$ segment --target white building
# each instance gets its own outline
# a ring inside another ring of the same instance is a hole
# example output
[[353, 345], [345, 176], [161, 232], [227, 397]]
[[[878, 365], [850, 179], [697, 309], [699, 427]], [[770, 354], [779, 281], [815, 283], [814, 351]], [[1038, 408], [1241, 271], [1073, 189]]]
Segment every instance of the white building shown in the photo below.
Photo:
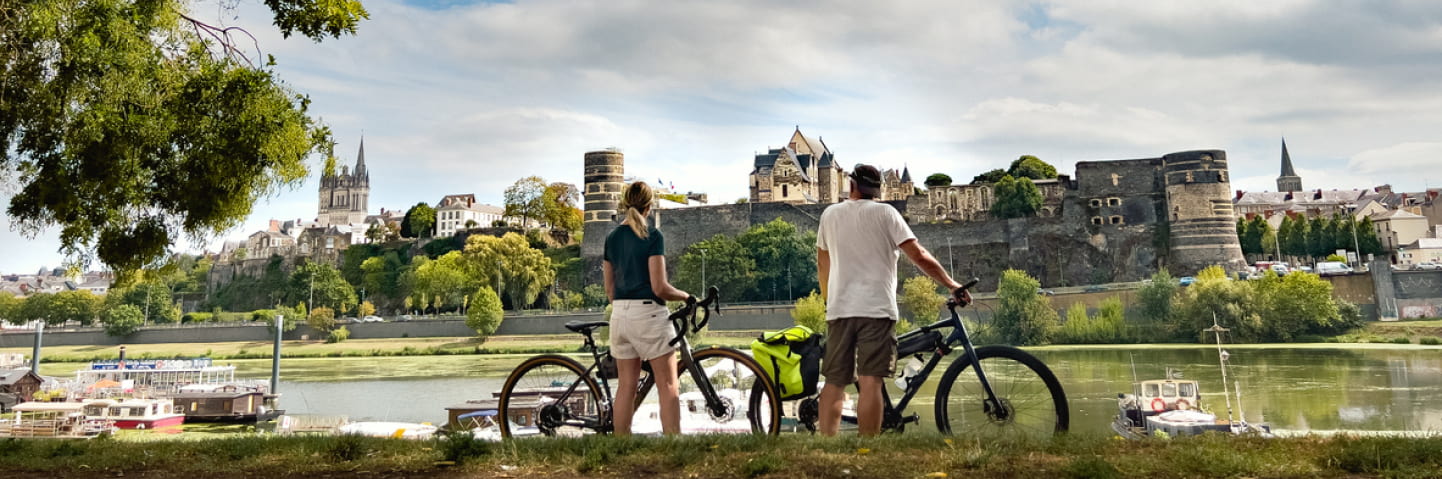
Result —
[[454, 235], [458, 232], [473, 228], [487, 228], [504, 219], [504, 208], [491, 205], [477, 204], [474, 194], [460, 194], [444, 196], [437, 204], [436, 213], [436, 237], [449, 237]]

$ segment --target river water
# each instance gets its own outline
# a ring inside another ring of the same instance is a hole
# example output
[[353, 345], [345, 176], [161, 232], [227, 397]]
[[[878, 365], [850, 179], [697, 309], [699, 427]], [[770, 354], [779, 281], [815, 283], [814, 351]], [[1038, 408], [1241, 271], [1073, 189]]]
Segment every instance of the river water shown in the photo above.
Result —
[[[1228, 387], [1241, 386], [1241, 401], [1233, 403], [1233, 412], [1253, 422], [1266, 422], [1281, 431], [1442, 431], [1442, 349], [1385, 345], [1309, 346], [1229, 346]], [[468, 356], [298, 359], [282, 361], [282, 408], [294, 414], [346, 415], [353, 419], [443, 423], [446, 416], [444, 408], [471, 399], [488, 398], [499, 388], [507, 372], [527, 356]], [[1170, 367], [1185, 378], [1201, 381], [1203, 406], [1225, 418], [1227, 410], [1216, 348], [1195, 346], [1042, 347], [1029, 350], [1046, 362], [1060, 378], [1070, 400], [1073, 432], [1105, 433], [1116, 410], [1116, 394], [1130, 391], [1134, 371], [1141, 380], [1161, 378]], [[269, 373], [269, 361], [236, 361], [239, 376], [266, 377]], [[932, 402], [924, 392], [911, 408], [923, 416], [923, 430], [929, 430]], [[941, 377], [941, 368], [931, 376], [933, 383]]]

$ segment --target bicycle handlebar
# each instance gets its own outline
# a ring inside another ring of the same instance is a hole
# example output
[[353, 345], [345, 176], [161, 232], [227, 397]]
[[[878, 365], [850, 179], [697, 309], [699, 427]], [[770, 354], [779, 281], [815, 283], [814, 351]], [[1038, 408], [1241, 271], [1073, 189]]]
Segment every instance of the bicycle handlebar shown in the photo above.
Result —
[[[720, 315], [719, 302], [719, 287], [711, 286], [707, 289], [705, 298], [692, 304], [688, 304], [670, 314], [668, 318], [676, 329], [678, 334], [677, 338], [673, 339], [669, 344], [674, 346], [689, 333], [698, 332], [708, 324], [711, 314]], [[708, 312], [703, 316], [700, 322], [696, 322], [696, 314], [699, 310]]]
[[954, 313], [954, 309], [957, 307], [963, 307], [968, 306], [969, 302], [961, 298], [961, 293], [965, 293], [969, 289], [979, 283], [979, 278], [973, 277], [954, 292], [951, 298], [949, 298], [946, 302], [947, 307]]

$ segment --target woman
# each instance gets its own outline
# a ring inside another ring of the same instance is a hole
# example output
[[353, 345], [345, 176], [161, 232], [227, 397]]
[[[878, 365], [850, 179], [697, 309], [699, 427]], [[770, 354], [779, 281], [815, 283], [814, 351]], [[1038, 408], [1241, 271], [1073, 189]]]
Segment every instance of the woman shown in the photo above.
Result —
[[680, 420], [675, 349], [670, 343], [675, 337], [675, 331], [668, 318], [667, 300], [694, 302], [695, 298], [671, 285], [667, 278], [664, 253], [664, 239], [661, 232], [645, 222], [654, 198], [652, 190], [646, 183], [638, 181], [626, 186], [620, 206], [626, 210], [625, 221], [607, 236], [604, 249], [603, 274], [605, 290], [612, 304], [610, 331], [610, 354], [615, 358], [619, 377], [613, 415], [615, 435], [630, 435], [642, 360], [650, 362], [660, 402], [660, 417], [664, 434], [673, 435], [680, 433]]

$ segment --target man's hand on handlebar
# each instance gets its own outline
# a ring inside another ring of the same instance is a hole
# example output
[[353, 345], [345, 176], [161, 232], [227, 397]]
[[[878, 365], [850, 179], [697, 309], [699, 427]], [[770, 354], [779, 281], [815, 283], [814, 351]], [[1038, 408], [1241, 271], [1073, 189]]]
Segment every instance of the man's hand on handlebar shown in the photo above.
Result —
[[952, 290], [951, 295], [947, 302], [948, 306], [955, 307], [959, 306], [964, 307], [968, 305], [972, 302], [972, 298], [969, 289], [974, 286], [979, 282], [979, 278], [973, 278], [959, 287]]

